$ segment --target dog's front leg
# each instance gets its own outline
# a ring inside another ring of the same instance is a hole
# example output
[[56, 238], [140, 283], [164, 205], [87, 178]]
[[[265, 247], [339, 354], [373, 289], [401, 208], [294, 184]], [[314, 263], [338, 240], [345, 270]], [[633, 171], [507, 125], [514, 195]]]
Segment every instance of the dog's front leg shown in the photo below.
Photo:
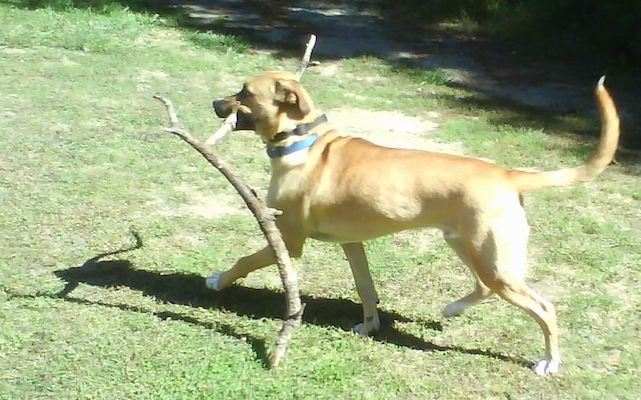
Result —
[[356, 325], [353, 329], [356, 333], [363, 335], [368, 335], [380, 328], [380, 322], [377, 309], [378, 297], [369, 269], [368, 263], [362, 242], [356, 243], [347, 243], [341, 244], [349, 262], [355, 282], [357, 291], [362, 301], [364, 316], [364, 322]]
[[240, 258], [234, 265], [232, 268], [224, 272], [218, 272], [213, 274], [206, 278], [206, 286], [211, 289], [217, 290], [221, 290], [233, 284], [238, 279], [246, 276], [253, 271], [276, 263], [277, 261], [274, 251], [270, 246], [267, 246], [259, 251], [248, 256]]

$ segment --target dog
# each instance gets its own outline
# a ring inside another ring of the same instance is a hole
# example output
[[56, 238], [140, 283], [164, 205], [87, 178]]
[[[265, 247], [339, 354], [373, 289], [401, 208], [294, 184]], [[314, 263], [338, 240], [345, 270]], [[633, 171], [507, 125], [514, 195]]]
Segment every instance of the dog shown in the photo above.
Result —
[[[382, 147], [365, 140], [348, 136], [331, 127], [324, 114], [316, 109], [310, 96], [291, 72], [271, 71], [250, 77], [238, 93], [213, 101], [214, 112], [222, 119], [237, 111], [237, 130], [253, 130], [264, 141], [271, 164], [271, 178], [266, 200], [267, 206], [283, 211], [276, 221], [290, 255], [296, 258], [301, 257], [306, 238], [339, 243], [348, 259], [363, 308], [364, 320], [353, 328], [355, 332], [366, 336], [379, 329], [380, 322], [377, 310], [378, 297], [369, 269], [363, 241], [409, 229], [431, 227], [440, 229], [445, 240], [472, 272], [476, 286], [471, 293], [447, 305], [442, 312], [445, 317], [457, 316], [469, 307], [495, 294], [527, 312], [540, 325], [545, 341], [545, 354], [532, 367], [537, 375], [558, 373], [560, 361], [555, 306], [525, 284], [527, 244], [529, 229], [523, 205], [523, 193], [541, 188], [572, 185], [595, 178], [612, 162], [618, 145], [619, 119], [616, 107], [601, 78], [596, 86], [595, 95], [601, 118], [601, 135], [595, 152], [591, 158], [578, 167], [541, 172], [510, 170], [479, 159], [426, 151]], [[253, 271], [276, 263], [275, 255], [269, 246], [241, 259], [226, 271], [215, 273], [205, 279], [207, 287], [219, 291]]]

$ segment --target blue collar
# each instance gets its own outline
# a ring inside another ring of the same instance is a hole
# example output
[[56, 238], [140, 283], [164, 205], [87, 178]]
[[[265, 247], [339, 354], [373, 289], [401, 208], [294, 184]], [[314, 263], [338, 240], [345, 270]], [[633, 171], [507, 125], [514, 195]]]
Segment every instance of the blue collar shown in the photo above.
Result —
[[279, 158], [292, 153], [311, 147], [315, 143], [318, 138], [318, 134], [314, 133], [307, 136], [307, 137], [288, 146], [267, 147], [266, 151], [270, 158]]

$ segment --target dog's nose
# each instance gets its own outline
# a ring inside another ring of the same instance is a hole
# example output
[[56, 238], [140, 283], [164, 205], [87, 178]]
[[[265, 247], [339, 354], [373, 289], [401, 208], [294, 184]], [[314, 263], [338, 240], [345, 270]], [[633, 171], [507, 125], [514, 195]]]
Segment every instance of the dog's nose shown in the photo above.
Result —
[[230, 107], [226, 107], [224, 99], [217, 99], [212, 102], [212, 107], [213, 107], [216, 114], [219, 118], [226, 118], [231, 112], [231, 111]]

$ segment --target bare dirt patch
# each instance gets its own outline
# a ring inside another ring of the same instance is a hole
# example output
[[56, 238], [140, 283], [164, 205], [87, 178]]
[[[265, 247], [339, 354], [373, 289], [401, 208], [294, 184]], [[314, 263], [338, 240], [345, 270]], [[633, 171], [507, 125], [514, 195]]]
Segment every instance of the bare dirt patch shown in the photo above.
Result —
[[207, 219], [216, 219], [231, 215], [240, 215], [246, 212], [236, 196], [230, 194], [205, 192], [195, 186], [187, 184], [182, 184], [175, 188], [181, 194], [187, 198], [187, 201], [183, 203], [178, 203], [174, 200], [164, 197], [156, 196], [151, 201], [156, 213], [165, 216], [173, 216], [188, 215], [195, 216]]
[[352, 108], [342, 108], [327, 111], [327, 115], [332, 124], [343, 133], [353, 136], [364, 138], [380, 145], [396, 148], [408, 148], [459, 154], [464, 153], [461, 143], [443, 143], [434, 139], [433, 132], [439, 127], [436, 121], [441, 116], [437, 113], [430, 113], [430, 121], [420, 118], [393, 111], [375, 111]]

